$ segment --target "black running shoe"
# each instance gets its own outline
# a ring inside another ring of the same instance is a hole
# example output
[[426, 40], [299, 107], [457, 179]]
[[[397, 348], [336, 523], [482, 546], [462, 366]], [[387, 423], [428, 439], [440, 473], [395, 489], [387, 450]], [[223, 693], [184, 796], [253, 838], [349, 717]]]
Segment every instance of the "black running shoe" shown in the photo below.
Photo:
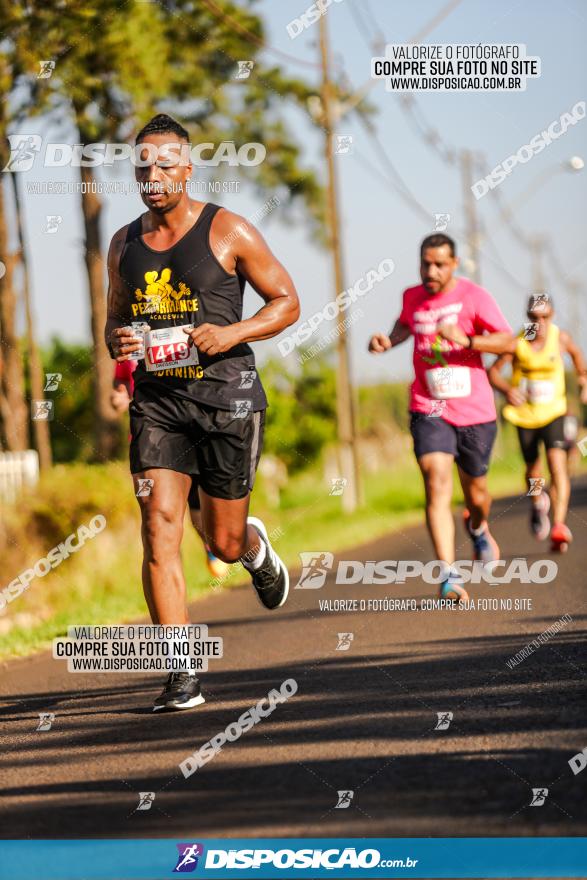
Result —
[[164, 708], [171, 709], [186, 709], [204, 703], [205, 699], [201, 693], [200, 683], [196, 676], [190, 675], [186, 672], [172, 672], [168, 677], [165, 687], [161, 694], [154, 702], [153, 711], [157, 711]]
[[255, 517], [248, 517], [247, 523], [253, 526], [259, 534], [266, 547], [266, 555], [261, 567], [256, 570], [247, 569], [251, 575], [253, 585], [259, 599], [265, 608], [273, 610], [285, 604], [289, 590], [289, 575], [287, 569], [282, 561], [272, 548], [263, 522]]

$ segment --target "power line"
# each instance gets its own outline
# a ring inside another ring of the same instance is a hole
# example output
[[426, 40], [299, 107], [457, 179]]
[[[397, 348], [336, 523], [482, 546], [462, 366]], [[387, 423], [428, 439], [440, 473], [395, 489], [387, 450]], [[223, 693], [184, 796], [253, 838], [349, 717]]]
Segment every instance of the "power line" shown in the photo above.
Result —
[[[500, 191], [496, 188], [490, 188], [489, 191], [500, 213], [500, 217], [509, 227], [512, 233], [522, 246], [529, 250], [533, 247], [532, 237], [527, 235], [515, 222], [511, 212], [504, 203]], [[476, 170], [482, 177], [485, 168], [481, 166], [481, 160], [485, 161], [487, 167], [487, 161], [483, 154], [479, 154], [476, 163]]]
[[435, 151], [444, 163], [451, 166], [455, 166], [457, 159], [457, 149], [446, 144], [438, 131], [427, 123], [413, 95], [409, 93], [397, 95], [401, 108], [409, 119], [415, 129], [427, 146]]
[[401, 188], [393, 181], [389, 179], [385, 173], [374, 167], [367, 157], [354, 149], [354, 155], [362, 162], [372, 175], [377, 177], [382, 180], [392, 189], [415, 211], [421, 216], [425, 213], [429, 221], [431, 216], [415, 198], [408, 192]]
[[406, 202], [411, 204], [414, 209], [430, 221], [432, 215], [422, 204], [406, 185], [403, 178], [393, 163], [382, 144], [372, 123], [368, 120], [361, 116], [360, 120], [369, 133], [370, 141], [374, 146], [380, 159], [395, 180], [395, 184], [387, 178], [388, 182], [402, 197]]
[[426, 25], [411, 39], [407, 42], [414, 43], [419, 43], [447, 17], [463, 0], [450, 0], [450, 2], [438, 12], [438, 14], [430, 20], [430, 22]]
[[362, 12], [360, 10], [360, 6], [351, 2], [348, 6], [349, 11], [364, 39], [369, 44], [374, 44], [375, 40], [368, 32], [367, 26], [362, 16]]
[[[413, 94], [398, 95], [400, 107], [411, 123], [416, 132], [428, 147], [447, 165], [455, 167], [459, 151], [455, 147], [447, 144], [437, 130], [427, 122]], [[490, 189], [501, 219], [509, 228], [516, 241], [531, 254], [535, 253], [536, 243], [534, 236], [529, 236], [515, 223], [511, 210], [507, 209], [497, 189]], [[428, 25], [423, 28], [410, 42], [417, 42], [425, 36], [459, 5], [462, 0], [451, 0]], [[556, 272], [565, 284], [567, 280], [567, 275], [562, 268], [550, 239], [542, 237], [543, 245]], [[380, 28], [369, 10], [373, 26], [380, 32]], [[504, 270], [513, 279], [512, 274]], [[478, 169], [482, 174], [482, 170], [477, 164]], [[524, 287], [517, 280], [519, 286]]]
[[[400, 187], [384, 173], [378, 169], [360, 152], [354, 150], [353, 155], [362, 162], [366, 170], [373, 176], [381, 180], [398, 194], [410, 208], [420, 216], [425, 216], [428, 223], [432, 216], [406, 187]], [[482, 255], [513, 284], [521, 290], [527, 292], [527, 285], [523, 283], [508, 270], [501, 259], [494, 243], [486, 234], [484, 240], [490, 244], [496, 255], [496, 260], [481, 247]], [[463, 231], [456, 229], [457, 237], [463, 236]]]

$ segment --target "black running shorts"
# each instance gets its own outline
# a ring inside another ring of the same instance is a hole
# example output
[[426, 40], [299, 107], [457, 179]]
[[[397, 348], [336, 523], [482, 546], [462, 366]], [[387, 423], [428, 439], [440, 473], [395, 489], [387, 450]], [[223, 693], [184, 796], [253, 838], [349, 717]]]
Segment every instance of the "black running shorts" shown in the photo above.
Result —
[[265, 411], [249, 412], [243, 417], [237, 417], [230, 411], [222, 410], [194, 401], [166, 396], [142, 396], [139, 392], [132, 401], [129, 408], [131, 433], [130, 454], [130, 468], [133, 475], [151, 468], [164, 468], [187, 474], [209, 495], [229, 500], [243, 498], [252, 489], [263, 443]]
[[488, 470], [491, 453], [497, 432], [496, 420], [467, 426], [455, 426], [438, 417], [415, 412], [411, 412], [410, 428], [414, 444], [414, 451], [417, 458], [432, 452], [444, 452], [453, 456], [457, 464], [464, 472], [473, 477], [485, 475]]
[[546, 450], [556, 448], [567, 449], [567, 442], [565, 436], [564, 428], [565, 416], [560, 416], [542, 427], [530, 429], [518, 427], [518, 434], [521, 450], [525, 462], [529, 464], [534, 462], [538, 459], [540, 450], [540, 442], [542, 441]]

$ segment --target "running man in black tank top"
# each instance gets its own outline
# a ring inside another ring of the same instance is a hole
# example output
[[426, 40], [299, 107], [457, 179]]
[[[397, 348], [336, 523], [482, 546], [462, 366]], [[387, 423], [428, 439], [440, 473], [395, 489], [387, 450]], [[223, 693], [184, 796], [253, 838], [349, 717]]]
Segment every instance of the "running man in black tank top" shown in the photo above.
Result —
[[[261, 452], [266, 399], [249, 342], [274, 337], [299, 318], [299, 302], [291, 277], [268, 248], [261, 235], [243, 218], [219, 206], [191, 200], [185, 186], [191, 175], [188, 133], [172, 118], [160, 114], [136, 136], [144, 166], [135, 168], [147, 212], [114, 235], [108, 256], [109, 284], [106, 341], [112, 356], [119, 362], [135, 357], [144, 346], [145, 355], [135, 372], [135, 391], [130, 407], [131, 433], [130, 464], [134, 480], [150, 480], [150, 494], [140, 494], [144, 556], [143, 587], [153, 623], [182, 625], [188, 622], [185, 583], [180, 550], [186, 504], [193, 480], [198, 481], [205, 538], [215, 555], [228, 563], [240, 560], [249, 571], [259, 599], [270, 610], [285, 603], [289, 584], [287, 569], [272, 548], [262, 521], [248, 515], [250, 494]], [[154, 708], [188, 708], [203, 701], [197, 676], [183, 671], [171, 674]], [[266, 303], [252, 318], [242, 320], [243, 293], [247, 280]], [[130, 325], [142, 321], [150, 326], [143, 343]]]

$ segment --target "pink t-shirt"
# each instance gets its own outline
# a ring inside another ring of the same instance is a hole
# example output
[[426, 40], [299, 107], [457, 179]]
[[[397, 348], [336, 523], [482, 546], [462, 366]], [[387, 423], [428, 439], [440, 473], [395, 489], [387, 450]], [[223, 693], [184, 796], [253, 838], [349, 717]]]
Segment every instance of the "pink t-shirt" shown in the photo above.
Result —
[[134, 392], [134, 372], [137, 366], [137, 361], [133, 360], [127, 360], [129, 361], [116, 362], [114, 378], [115, 382], [124, 383], [128, 382], [130, 386], [130, 391], [131, 397]]
[[441, 322], [455, 323], [468, 335], [481, 335], [485, 332], [513, 332], [493, 297], [483, 288], [464, 278], [458, 278], [455, 287], [450, 292], [432, 295], [421, 284], [404, 292], [400, 322], [409, 327], [414, 337], [413, 361], [415, 380], [411, 387], [410, 410], [440, 417], [457, 427], [493, 421], [496, 417], [494, 397], [482, 360], [481, 354], [444, 339], [436, 331]]

